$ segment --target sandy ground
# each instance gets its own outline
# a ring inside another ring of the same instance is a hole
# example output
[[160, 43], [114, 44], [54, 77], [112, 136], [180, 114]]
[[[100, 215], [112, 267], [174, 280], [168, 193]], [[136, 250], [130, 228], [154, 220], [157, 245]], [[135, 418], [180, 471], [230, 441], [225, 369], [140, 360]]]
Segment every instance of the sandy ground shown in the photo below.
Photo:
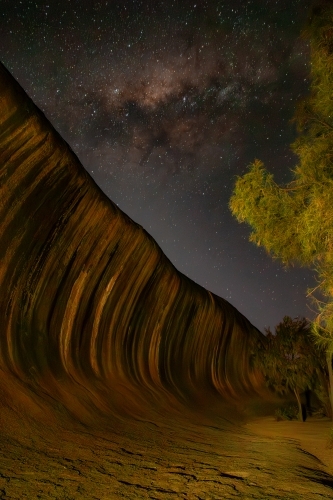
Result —
[[333, 498], [332, 450], [326, 447], [331, 421], [310, 419], [306, 422], [276, 422], [271, 416], [237, 424], [220, 417], [211, 418], [187, 415], [160, 415], [140, 422], [132, 419], [122, 421], [110, 420], [92, 428], [65, 419], [60, 423], [41, 424], [18, 411], [3, 409], [0, 413], [0, 499], [70, 499], [153, 499], [158, 500], [181, 499], [194, 500], [231, 499], [278, 500], [325, 499]]
[[330, 432], [333, 427], [333, 422], [328, 419], [321, 419], [310, 417], [304, 422], [294, 421], [282, 421], [278, 422], [272, 417], [267, 417], [254, 420], [246, 425], [246, 428], [261, 436], [265, 436], [277, 441], [284, 438], [289, 438], [295, 440], [295, 444], [321, 461], [326, 471], [333, 475], [333, 431], [332, 434], [332, 441], [330, 438]]

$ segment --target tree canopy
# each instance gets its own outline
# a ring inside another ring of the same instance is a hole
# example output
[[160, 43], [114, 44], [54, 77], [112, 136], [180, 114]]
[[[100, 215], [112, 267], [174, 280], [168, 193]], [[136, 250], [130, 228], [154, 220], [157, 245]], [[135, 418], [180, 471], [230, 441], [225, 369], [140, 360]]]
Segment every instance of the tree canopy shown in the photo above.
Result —
[[[230, 207], [233, 214], [239, 221], [248, 223], [251, 228], [250, 240], [259, 246], [263, 246], [274, 258], [281, 259], [284, 264], [299, 263], [317, 270], [320, 291], [327, 297], [326, 305], [333, 297], [333, 4], [325, 3], [314, 9], [303, 35], [309, 39], [311, 52], [311, 91], [308, 97], [298, 104], [294, 118], [299, 134], [298, 138], [291, 146], [298, 157], [298, 164], [292, 172], [292, 181], [285, 185], [278, 185], [260, 160], [255, 160], [245, 175], [237, 178], [233, 194], [230, 200]], [[333, 307], [326, 307], [321, 317], [321, 328], [329, 331], [333, 343]]]
[[309, 95], [296, 106], [294, 119], [298, 132], [298, 137], [291, 147], [298, 157], [298, 163], [292, 171], [292, 181], [284, 185], [278, 185], [259, 159], [254, 161], [245, 175], [237, 178], [233, 194], [230, 200], [230, 209], [239, 222], [246, 222], [251, 228], [250, 240], [259, 246], [263, 246], [273, 258], [277, 258], [287, 265], [295, 262], [313, 269], [317, 272], [318, 286], [323, 298], [316, 300], [318, 314], [313, 324], [313, 330], [318, 342], [325, 346], [327, 353], [327, 363], [330, 379], [330, 399], [333, 410], [333, 375], [332, 366], [333, 344], [333, 5], [331, 1], [322, 1], [313, 10], [303, 34], [310, 42], [311, 86]]
[[259, 345], [254, 357], [254, 363], [263, 372], [267, 385], [280, 394], [285, 394], [291, 390], [294, 394], [298, 404], [300, 421], [302, 418], [302, 410], [301, 406], [300, 393], [306, 390], [311, 389], [318, 395], [319, 399], [323, 399], [324, 407], [328, 398], [327, 383], [327, 376], [325, 368], [325, 356], [320, 348], [314, 344], [309, 323], [305, 318], [297, 318], [293, 319], [289, 316], [285, 316], [282, 321], [276, 326], [274, 334], [269, 328], [265, 329], [267, 342]]

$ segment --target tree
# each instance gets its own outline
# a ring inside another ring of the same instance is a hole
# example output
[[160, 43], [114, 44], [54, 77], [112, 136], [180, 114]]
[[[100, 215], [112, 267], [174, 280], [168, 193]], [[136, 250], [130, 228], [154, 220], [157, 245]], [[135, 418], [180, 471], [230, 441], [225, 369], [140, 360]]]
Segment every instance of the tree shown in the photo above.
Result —
[[303, 421], [300, 393], [308, 389], [314, 389], [317, 384], [318, 376], [320, 372], [320, 355], [319, 350], [315, 348], [313, 341], [310, 335], [310, 325], [306, 319], [293, 319], [286, 315], [282, 321], [275, 327], [275, 334], [272, 333], [270, 329], [266, 329], [266, 333], [267, 343], [260, 347], [255, 357], [254, 362], [262, 371], [265, 377], [267, 385], [280, 394], [284, 394], [290, 390], [294, 393], [299, 409], [299, 419]]
[[311, 91], [309, 96], [298, 104], [294, 118], [299, 135], [291, 147], [298, 157], [298, 164], [292, 172], [292, 181], [285, 185], [278, 185], [259, 159], [254, 161], [245, 175], [237, 178], [230, 204], [231, 211], [238, 221], [248, 223], [252, 231], [249, 239], [259, 246], [263, 246], [273, 258], [280, 259], [286, 265], [296, 262], [313, 269], [317, 272], [318, 286], [312, 292], [318, 289], [321, 293], [321, 300], [315, 299], [318, 310], [318, 315], [312, 326], [316, 341], [325, 346], [330, 384], [330, 398], [333, 416], [333, 376], [332, 365], [333, 343], [333, 6], [331, 2], [323, 2], [313, 10], [303, 35], [309, 39], [311, 52]]

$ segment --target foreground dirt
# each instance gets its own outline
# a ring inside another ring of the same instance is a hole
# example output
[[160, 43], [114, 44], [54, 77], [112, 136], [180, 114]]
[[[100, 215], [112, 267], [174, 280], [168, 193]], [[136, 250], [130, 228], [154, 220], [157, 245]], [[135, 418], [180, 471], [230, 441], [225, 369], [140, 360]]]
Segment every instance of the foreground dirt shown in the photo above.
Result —
[[278, 422], [272, 417], [266, 417], [252, 420], [246, 424], [246, 428], [261, 436], [269, 437], [276, 441], [286, 438], [293, 440], [295, 445], [304, 452], [310, 454], [320, 462], [326, 472], [333, 475], [333, 434], [331, 438], [331, 429], [333, 429], [333, 422], [328, 419], [309, 417], [306, 422], [292, 421], [284, 421]]
[[276, 422], [271, 418], [261, 418], [237, 425], [218, 417], [210, 420], [203, 417], [192, 421], [189, 415], [156, 418], [152, 421], [110, 420], [108, 425], [93, 429], [67, 420], [66, 424], [41, 425], [19, 413], [13, 414], [4, 410], [0, 412], [1, 423], [0, 494], [1, 499], [110, 499], [219, 499], [232, 499], [236, 498], [262, 500], [273, 499], [295, 500], [308, 499], [327, 499], [333, 497], [332, 449], [326, 448], [331, 421]]

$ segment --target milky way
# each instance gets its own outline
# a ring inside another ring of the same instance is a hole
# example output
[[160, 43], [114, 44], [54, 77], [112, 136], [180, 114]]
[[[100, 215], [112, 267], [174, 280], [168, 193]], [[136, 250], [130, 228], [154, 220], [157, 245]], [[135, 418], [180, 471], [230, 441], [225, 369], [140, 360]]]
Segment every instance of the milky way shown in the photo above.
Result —
[[298, 269], [286, 270], [248, 242], [248, 229], [238, 225], [229, 213], [228, 202], [236, 175], [242, 174], [254, 158], [262, 159], [280, 182], [288, 180], [289, 171], [297, 162], [288, 146], [296, 135], [291, 120], [297, 100], [308, 92], [309, 53], [307, 42], [298, 38], [311, 1], [271, 1], [257, 0], [237, 2], [230, 1], [138, 2], [71, 2], [67, 5], [52, 1], [41, 5], [25, 0], [18, 4], [2, 4], [0, 35], [2, 60], [69, 144], [102, 189], [123, 210], [151, 234], [177, 268], [198, 283], [231, 302], [258, 327], [273, 326], [286, 314], [312, 316], [306, 304], [306, 289], [315, 283], [310, 272]]

